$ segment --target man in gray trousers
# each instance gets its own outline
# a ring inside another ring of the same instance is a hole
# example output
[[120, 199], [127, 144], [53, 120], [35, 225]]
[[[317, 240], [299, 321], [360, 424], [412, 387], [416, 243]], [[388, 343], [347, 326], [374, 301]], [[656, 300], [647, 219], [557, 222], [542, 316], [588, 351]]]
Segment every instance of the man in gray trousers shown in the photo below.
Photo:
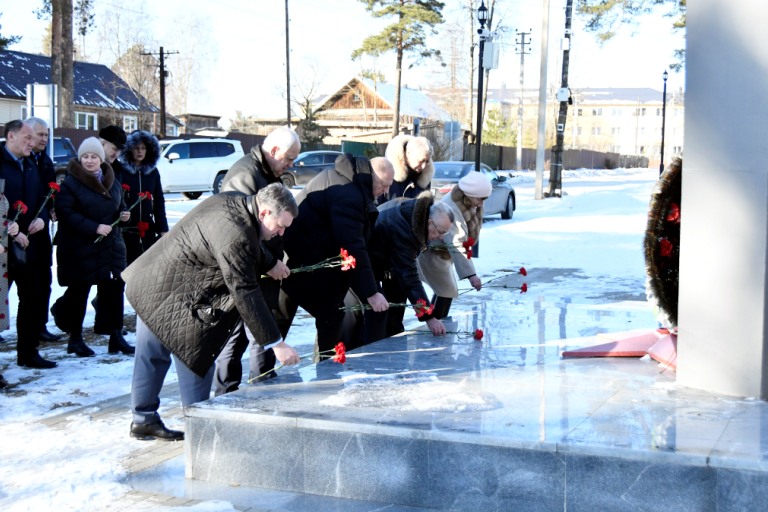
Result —
[[283, 364], [291, 365], [299, 362], [299, 354], [284, 342], [271, 311], [264, 299], [258, 282], [263, 270], [273, 265], [261, 242], [283, 233], [299, 212], [292, 193], [280, 184], [271, 184], [252, 196], [222, 193], [209, 197], [179, 221], [169, 233], [163, 237], [123, 272], [127, 297], [137, 313], [135, 362], [131, 395], [133, 421], [130, 428], [130, 436], [142, 440], [183, 440], [184, 433], [166, 428], [157, 412], [160, 404], [159, 394], [173, 354], [178, 376], [181, 400], [184, 407], [209, 398], [214, 372], [214, 362], [232, 331], [241, 320], [258, 345], [273, 349], [276, 357]]

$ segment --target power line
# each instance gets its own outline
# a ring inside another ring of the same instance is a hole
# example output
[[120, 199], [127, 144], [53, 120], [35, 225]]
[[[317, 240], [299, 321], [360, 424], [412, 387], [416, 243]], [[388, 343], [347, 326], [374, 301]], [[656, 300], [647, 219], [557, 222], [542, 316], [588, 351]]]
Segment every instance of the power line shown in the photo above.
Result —
[[161, 112], [160, 127], [160, 131], [161, 137], [165, 137], [166, 133], [166, 116], [165, 93], [165, 79], [167, 75], [165, 68], [165, 56], [180, 53], [177, 51], [164, 51], [164, 48], [161, 46], [158, 53], [152, 52], [141, 52], [140, 55], [145, 56], [159, 56], [160, 82], [160, 108]]

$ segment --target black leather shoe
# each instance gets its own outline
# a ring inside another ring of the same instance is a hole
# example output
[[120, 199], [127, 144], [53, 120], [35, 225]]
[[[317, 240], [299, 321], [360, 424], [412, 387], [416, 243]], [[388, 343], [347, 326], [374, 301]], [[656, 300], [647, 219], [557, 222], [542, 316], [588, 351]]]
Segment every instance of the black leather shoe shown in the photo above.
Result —
[[39, 369], [48, 369], [56, 367], [57, 363], [47, 360], [43, 358], [35, 351], [34, 353], [26, 356], [19, 355], [17, 359], [17, 365], [25, 367]]
[[130, 437], [140, 440], [152, 440], [175, 441], [180, 441], [184, 440], [184, 432], [166, 428], [162, 421], [158, 421], [153, 423], [147, 424], [131, 423], [130, 432]]
[[55, 324], [62, 332], [69, 333], [70, 331], [69, 327], [64, 323], [62, 318], [57, 315], [57, 303], [55, 303], [50, 307], [50, 312], [54, 320]]
[[121, 352], [126, 355], [133, 355], [135, 352], [135, 348], [128, 343], [124, 338], [122, 334], [120, 329], [119, 329], [112, 332], [110, 336], [108, 347], [108, 352], [111, 354], [115, 354]]
[[79, 334], [71, 334], [70, 337], [67, 348], [67, 353], [70, 354], [74, 353], [79, 357], [91, 357], [95, 355], [95, 352], [89, 347], [85, 343], [81, 335]]
[[45, 327], [41, 332], [39, 336], [39, 340], [41, 341], [48, 342], [54, 342], [59, 341], [61, 337], [48, 331]]

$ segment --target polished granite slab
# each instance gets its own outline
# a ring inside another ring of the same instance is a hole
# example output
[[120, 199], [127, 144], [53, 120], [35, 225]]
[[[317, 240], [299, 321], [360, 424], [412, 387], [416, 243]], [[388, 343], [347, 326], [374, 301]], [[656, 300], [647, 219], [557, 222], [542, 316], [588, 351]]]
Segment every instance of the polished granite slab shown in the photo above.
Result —
[[[452, 310], [449, 335], [440, 338], [418, 329], [350, 352], [344, 365], [328, 361], [284, 373], [280, 377], [188, 408], [185, 472], [188, 479], [442, 510], [466, 510], [482, 507], [498, 510], [744, 510], [768, 497], [768, 404], [757, 400], [718, 396], [676, 386], [674, 374], [647, 358], [561, 359], [562, 351], [603, 342], [601, 333], [655, 328], [649, 305], [629, 297], [573, 299], [547, 295], [553, 287], [540, 286], [538, 295], [521, 296], [514, 288], [485, 291], [490, 300], [458, 301]], [[477, 327], [484, 331], [483, 341], [474, 341], [470, 335]]]

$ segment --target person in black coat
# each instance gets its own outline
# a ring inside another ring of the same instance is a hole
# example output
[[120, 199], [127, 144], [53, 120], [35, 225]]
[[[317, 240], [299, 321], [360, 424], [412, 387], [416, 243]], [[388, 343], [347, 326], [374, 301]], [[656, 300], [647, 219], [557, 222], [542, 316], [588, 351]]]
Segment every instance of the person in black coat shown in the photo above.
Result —
[[[381, 283], [381, 289], [390, 302], [401, 303], [406, 299], [415, 307], [420, 300], [428, 307], [430, 302], [419, 276], [416, 259], [426, 248], [428, 242], [442, 238], [450, 229], [455, 219], [453, 212], [444, 202], [435, 203], [430, 192], [424, 192], [415, 199], [395, 200], [382, 204], [369, 244], [368, 250], [377, 280]], [[370, 343], [403, 332], [404, 308], [391, 308], [385, 312], [365, 311], [366, 342]], [[445, 326], [427, 310], [421, 309], [416, 312], [419, 320], [425, 322], [434, 335], [445, 334]]]
[[[384, 312], [389, 306], [387, 299], [379, 291], [374, 276], [367, 250], [367, 244], [378, 213], [374, 203], [375, 194], [387, 190], [395, 174], [391, 164], [382, 157], [370, 162], [365, 158], [344, 154], [336, 160], [334, 169], [325, 170], [312, 179], [299, 196], [299, 215], [284, 236], [289, 269], [316, 264], [339, 255], [342, 248], [357, 260], [355, 269], [327, 268], [293, 274], [282, 281], [282, 290], [293, 305], [289, 306], [289, 314], [294, 312], [299, 305], [316, 319], [318, 351], [330, 351], [339, 340], [344, 312], [339, 309], [349, 288], [378, 312]], [[346, 173], [349, 181], [336, 177]]]
[[65, 323], [65, 331], [71, 333], [66, 353], [73, 353], [80, 357], [94, 356], [94, 351], [83, 342], [82, 329], [89, 293], [92, 286], [97, 285], [101, 308], [108, 308], [113, 335], [109, 339], [108, 352], [131, 354], [135, 351], [121, 336], [123, 317], [123, 298], [124, 284], [119, 276], [126, 266], [126, 250], [120, 228], [112, 224], [118, 220], [125, 222], [130, 216], [123, 201], [123, 192], [109, 164], [105, 162], [105, 154], [99, 138], [91, 137], [81, 143], [78, 152], [78, 159], [72, 159], [68, 166], [68, 174], [62, 183], [57, 198], [56, 205], [59, 227], [56, 237], [57, 249], [57, 272], [59, 284], [68, 288], [54, 305], [57, 323]]
[[283, 340], [274, 318], [261, 292], [259, 281], [266, 264], [261, 242], [284, 232], [298, 212], [292, 193], [279, 184], [271, 184], [253, 196], [225, 193], [210, 196], [182, 218], [169, 233], [122, 273], [127, 284], [126, 293], [137, 314], [136, 354], [131, 394], [132, 422], [129, 435], [140, 440], [158, 439], [170, 441], [183, 439], [183, 432], [166, 429], [159, 416], [160, 392], [173, 355], [178, 377], [182, 407], [210, 398], [214, 362], [235, 327], [242, 321], [256, 343], [271, 347], [281, 363], [291, 365], [299, 362], [299, 354]]
[[[51, 266], [51, 242], [46, 223], [50, 216], [51, 201], [44, 203], [49, 187], [43, 181], [28, 158], [34, 146], [34, 133], [31, 127], [20, 120], [14, 120], [5, 124], [5, 140], [0, 151], [0, 179], [5, 179], [5, 194], [11, 206], [11, 216], [15, 216], [15, 205], [20, 200], [26, 207], [26, 211], [18, 216], [20, 231], [13, 241], [24, 249], [26, 263], [22, 265], [14, 250], [9, 251], [9, 285], [16, 284], [19, 301], [16, 322], [18, 339], [17, 344], [17, 361], [20, 366], [43, 369], [56, 367], [56, 363], [42, 358], [38, 352], [39, 336], [45, 325], [46, 311], [50, 285], [45, 276]], [[39, 217], [32, 218], [39, 211]]]
[[393, 164], [395, 171], [394, 181], [386, 195], [379, 197], [378, 204], [382, 204], [388, 200], [399, 198], [414, 198], [424, 191], [429, 191], [434, 173], [434, 165], [432, 159], [433, 152], [432, 145], [426, 137], [407, 135], [398, 135], [389, 142], [385, 151], [385, 157]]
[[156, 167], [161, 151], [157, 138], [147, 131], [137, 130], [128, 135], [125, 145], [118, 159], [122, 171], [116, 178], [124, 187], [128, 187], [124, 195], [125, 202], [130, 207], [137, 200], [140, 193], [149, 192], [153, 198], [149, 201], [141, 201], [130, 213], [130, 220], [124, 225], [123, 233], [127, 251], [127, 262], [130, 264], [156, 242], [158, 238], [169, 231], [160, 174]]
[[[127, 136], [125, 132], [121, 127], [114, 125], [108, 125], [100, 130], [98, 135], [104, 150], [106, 161], [112, 168], [116, 180], [122, 184], [123, 174], [123, 168], [118, 159], [118, 157], [126, 145]], [[111, 327], [112, 320], [110, 319], [111, 311], [114, 306], [99, 307], [98, 294], [91, 302], [95, 310], [95, 317], [93, 329], [93, 333], [108, 335], [112, 336]], [[127, 334], [124, 329], [120, 336]], [[123, 196], [125, 202], [126, 193], [124, 191]], [[116, 340], [119, 343], [123, 344], [124, 341]]]
[[[41, 182], [47, 186], [49, 183], [56, 182], [56, 176], [54, 164], [47, 151], [49, 140], [49, 128], [47, 122], [41, 118], [33, 117], [29, 117], [24, 122], [32, 127], [34, 133], [35, 145], [29, 157], [39, 175]], [[51, 257], [48, 261], [48, 267], [43, 278], [47, 284], [47, 297], [41, 297], [40, 300], [45, 299], [45, 309], [41, 312], [42, 316], [43, 328], [39, 336], [41, 341], [51, 342], [60, 340], [60, 336], [49, 332], [45, 325], [48, 321], [48, 305], [50, 300], [52, 277], [51, 267], [52, 263], [52, 246], [51, 248]], [[46, 231], [50, 231], [48, 228], [49, 221], [55, 221], [55, 214], [53, 214], [53, 202], [49, 208], [51, 214], [50, 219], [44, 219], [46, 222]]]
[[[295, 131], [286, 127], [280, 127], [269, 133], [261, 145], [254, 146], [249, 153], [236, 161], [228, 171], [222, 181], [221, 192], [230, 192], [254, 196], [260, 190], [273, 183], [281, 183], [280, 177], [293, 162], [301, 150], [300, 139]], [[282, 336], [286, 337], [290, 324], [290, 319], [281, 314], [279, 307], [280, 279], [288, 275], [288, 268], [283, 262], [283, 237], [278, 235], [262, 242], [266, 265], [264, 274], [269, 277], [261, 277], [259, 283], [266, 302], [272, 311]], [[215, 384], [216, 396], [237, 390], [242, 379], [242, 367], [241, 358], [249, 344], [242, 322], [234, 331], [216, 362]], [[273, 370], [276, 360], [272, 350], [263, 350], [260, 344], [250, 344], [250, 378], [259, 381], [267, 380], [277, 375]]]

